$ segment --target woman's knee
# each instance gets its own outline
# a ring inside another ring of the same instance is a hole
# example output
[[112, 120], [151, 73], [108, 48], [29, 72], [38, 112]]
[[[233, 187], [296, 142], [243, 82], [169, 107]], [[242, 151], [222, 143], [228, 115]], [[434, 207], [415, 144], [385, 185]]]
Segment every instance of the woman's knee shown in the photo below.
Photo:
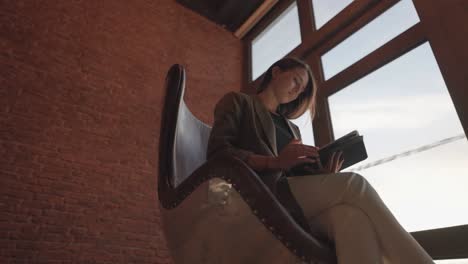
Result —
[[352, 172], [344, 172], [346, 173], [342, 173], [341, 177], [345, 178], [346, 181], [349, 187], [354, 188], [362, 188], [363, 185], [368, 185], [368, 183], [365, 177], [364, 177], [360, 174]]
[[363, 199], [367, 199], [371, 197], [369, 196], [374, 196], [377, 194], [376, 193], [372, 186], [367, 180], [366, 178], [361, 175], [357, 173], [349, 172], [345, 173], [344, 172], [342, 176], [346, 178], [347, 191], [347, 195], [344, 196], [348, 198], [346, 199], [348, 200], [356, 198]]
[[341, 177], [350, 178], [348, 179], [353, 179], [364, 180], [365, 182], [365, 179], [361, 174], [353, 172], [341, 172], [339, 173]]

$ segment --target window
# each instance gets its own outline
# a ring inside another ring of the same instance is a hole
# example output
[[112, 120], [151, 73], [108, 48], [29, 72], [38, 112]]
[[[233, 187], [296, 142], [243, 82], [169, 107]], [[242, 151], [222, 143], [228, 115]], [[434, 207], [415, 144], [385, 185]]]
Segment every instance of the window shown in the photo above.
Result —
[[325, 79], [329, 79], [338, 73], [364, 57], [395, 37], [419, 22], [419, 18], [417, 14], [414, 6], [411, 0], [402, 0], [352, 35], [335, 47], [326, 53], [321, 57]]
[[253, 40], [251, 48], [252, 50], [252, 80], [254, 80], [262, 74], [275, 62], [286, 55], [302, 42], [301, 37], [297, 5], [295, 2], [290, 6], [272, 23], [258, 36]]
[[320, 28], [332, 18], [338, 14], [342, 10], [354, 0], [332, 0], [334, 1], [326, 0], [312, 0], [312, 4], [313, 6], [315, 23], [316, 29]]
[[356, 128], [363, 136], [370, 158], [348, 169], [356, 170], [370, 181], [403, 226], [409, 231], [415, 231], [459, 225], [468, 224], [468, 192], [468, 142], [435, 60], [429, 43], [425, 43], [394, 61], [347, 87], [329, 98], [332, 121], [336, 138]]

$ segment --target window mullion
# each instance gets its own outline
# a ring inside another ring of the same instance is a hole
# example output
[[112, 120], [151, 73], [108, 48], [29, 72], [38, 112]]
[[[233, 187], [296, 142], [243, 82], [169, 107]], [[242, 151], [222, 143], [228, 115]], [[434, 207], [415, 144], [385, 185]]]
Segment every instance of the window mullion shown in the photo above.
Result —
[[350, 66], [323, 83], [322, 89], [327, 96], [331, 95], [342, 89], [357, 80], [363, 77], [414, 48], [423, 43], [426, 39], [425, 35], [420, 23], [418, 23], [395, 38]]
[[297, 2], [299, 13], [301, 32], [302, 38], [305, 39], [307, 35], [308, 35], [312, 34], [315, 30], [313, 14], [312, 8], [312, 4], [311, 0], [297, 0]]

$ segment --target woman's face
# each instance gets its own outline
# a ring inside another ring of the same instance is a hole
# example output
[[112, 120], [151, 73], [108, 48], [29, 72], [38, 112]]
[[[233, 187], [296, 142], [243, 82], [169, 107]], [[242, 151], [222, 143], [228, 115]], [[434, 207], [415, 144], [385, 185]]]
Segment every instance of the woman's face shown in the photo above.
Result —
[[296, 99], [300, 93], [304, 91], [309, 79], [308, 75], [307, 70], [301, 67], [295, 68], [289, 70], [283, 71], [278, 67], [274, 67], [272, 70], [272, 77], [271, 86], [274, 90], [274, 93], [279, 103], [282, 104], [288, 103]]

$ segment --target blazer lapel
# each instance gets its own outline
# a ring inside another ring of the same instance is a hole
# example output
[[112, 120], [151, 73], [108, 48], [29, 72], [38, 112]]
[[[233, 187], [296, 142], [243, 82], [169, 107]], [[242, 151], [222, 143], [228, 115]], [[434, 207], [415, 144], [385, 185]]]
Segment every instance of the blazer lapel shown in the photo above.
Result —
[[253, 102], [254, 110], [260, 122], [260, 126], [263, 134], [266, 140], [265, 140], [268, 146], [274, 155], [278, 157], [277, 147], [276, 136], [276, 132], [274, 124], [268, 110], [264, 106], [262, 102], [255, 96], [252, 96]]
[[289, 129], [295, 139], [300, 139], [300, 138], [295, 128], [291, 125], [291, 121], [288, 120], [290, 119], [288, 119], [283, 115], [281, 116], [285, 119]]

